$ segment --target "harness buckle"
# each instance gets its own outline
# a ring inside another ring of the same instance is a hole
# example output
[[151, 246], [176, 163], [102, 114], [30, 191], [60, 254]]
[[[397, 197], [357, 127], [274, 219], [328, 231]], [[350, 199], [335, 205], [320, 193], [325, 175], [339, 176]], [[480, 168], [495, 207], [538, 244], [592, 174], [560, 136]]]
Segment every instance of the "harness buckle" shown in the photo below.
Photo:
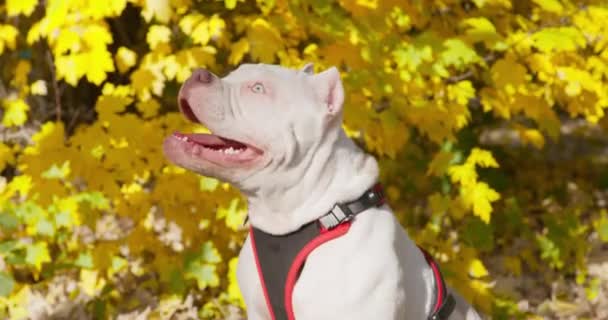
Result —
[[323, 227], [327, 229], [331, 229], [337, 226], [342, 223], [351, 219], [353, 215], [351, 211], [347, 206], [340, 204], [335, 204], [333, 208], [325, 215], [319, 219], [319, 221]]

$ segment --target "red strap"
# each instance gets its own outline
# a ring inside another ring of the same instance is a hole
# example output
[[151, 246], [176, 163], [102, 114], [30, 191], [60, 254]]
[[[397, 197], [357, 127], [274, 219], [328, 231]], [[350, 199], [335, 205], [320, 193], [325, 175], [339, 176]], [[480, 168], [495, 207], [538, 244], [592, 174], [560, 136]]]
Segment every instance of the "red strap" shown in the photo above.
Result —
[[271, 317], [271, 320], [275, 320], [274, 310], [273, 310], [265, 283], [264, 278], [258, 257], [255, 241], [254, 234], [251, 227], [250, 226], [249, 234], [251, 238], [250, 240], [253, 251], [255, 263], [256, 263], [256, 267], [258, 274], [262, 287], [266, 303], [268, 309]]
[[[288, 320], [295, 320], [292, 302], [293, 290], [303, 264], [310, 253], [315, 249], [324, 243], [339, 237], [347, 233], [350, 227], [351, 223], [350, 221], [343, 223], [334, 228], [329, 230], [323, 229], [320, 235], [315, 238], [310, 242], [299, 252], [289, 270], [285, 288], [285, 304]], [[267, 305], [269, 303], [267, 297]]]
[[445, 288], [443, 283], [443, 279], [438, 266], [436, 262], [428, 252], [423, 249], [419, 247], [423, 254], [427, 262], [432, 269], [435, 280], [437, 294], [436, 297], [435, 305], [433, 308], [433, 314], [439, 311], [439, 308], [443, 305], [445, 297]]

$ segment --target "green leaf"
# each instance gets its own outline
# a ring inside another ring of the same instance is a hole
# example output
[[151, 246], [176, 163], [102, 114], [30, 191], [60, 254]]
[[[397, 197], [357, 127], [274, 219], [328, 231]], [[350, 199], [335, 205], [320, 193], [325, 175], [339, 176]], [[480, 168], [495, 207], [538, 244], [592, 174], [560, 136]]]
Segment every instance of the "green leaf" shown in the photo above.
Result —
[[109, 209], [109, 203], [108, 199], [104, 197], [104, 195], [100, 192], [85, 192], [87, 193], [82, 193], [76, 196], [77, 202], [83, 202], [87, 203], [91, 205], [93, 209], [104, 210]]
[[600, 217], [600, 218], [593, 222], [593, 224], [598, 235], [601, 241], [606, 242], [608, 242], [608, 219], [607, 214], [605, 210], [602, 210]]
[[12, 230], [17, 228], [19, 224], [19, 221], [15, 215], [11, 213], [7, 212], [2, 212], [4, 213], [0, 213], [0, 227], [2, 227], [2, 229], [7, 231]]
[[12, 277], [12, 276], [7, 273], [3, 272], [0, 272], [0, 296], [9, 296], [13, 290], [14, 288], [15, 283]]
[[532, 35], [533, 46], [542, 52], [548, 53], [554, 51], [574, 51], [579, 48], [584, 48], [586, 45], [586, 41], [584, 36], [580, 31], [573, 27], [560, 27], [558, 28], [546, 28]]
[[465, 69], [467, 67], [471, 64], [481, 61], [480, 57], [477, 54], [473, 49], [469, 47], [466, 43], [459, 39], [449, 39], [443, 42], [445, 49], [440, 56], [440, 60], [444, 65], [448, 66], [452, 66], [459, 70]]
[[114, 274], [114, 273], [118, 272], [126, 267], [127, 267], [128, 263], [126, 259], [117, 256], [113, 256], [111, 261], [111, 265], [109, 271], [110, 274]]
[[470, 217], [467, 222], [463, 229], [462, 233], [463, 241], [471, 246], [476, 248], [482, 251], [492, 251], [495, 246], [493, 225], [484, 223], [479, 217]]
[[55, 236], [55, 227], [51, 221], [45, 217], [44, 217], [39, 220], [38, 221], [36, 225], [36, 232], [40, 235], [51, 237]]
[[51, 262], [50, 256], [48, 250], [47, 244], [44, 242], [38, 242], [33, 244], [26, 247], [26, 253], [25, 262], [30, 265], [35, 267], [37, 270], [41, 270], [42, 264], [49, 262]]
[[6, 255], [7, 254], [14, 250], [19, 248], [19, 242], [15, 240], [8, 240], [10, 241], [1, 242], [0, 245], [0, 254]]
[[236, 198], [232, 200], [228, 208], [224, 207], [219, 207], [216, 214], [216, 218], [220, 219], [224, 218], [226, 225], [230, 228], [235, 231], [239, 229], [242, 225], [244, 220], [247, 213], [244, 207], [239, 207], [239, 200], [240, 199]]
[[93, 262], [93, 258], [90, 252], [83, 252], [79, 254], [74, 263], [77, 266], [81, 268], [86, 268], [90, 269], [93, 268], [94, 264]]
[[186, 279], [192, 279], [196, 281], [199, 289], [201, 290], [207, 287], [217, 287], [219, 284], [219, 278], [217, 274], [215, 265], [204, 264], [194, 263], [189, 266], [186, 270], [185, 275]]
[[211, 192], [215, 190], [219, 184], [219, 182], [217, 179], [206, 177], [204, 177], [204, 176], [200, 178], [199, 183], [200, 189], [203, 191], [207, 191]]
[[222, 260], [218, 250], [216, 249], [211, 241], [206, 241], [203, 245], [201, 250], [202, 256], [202, 261], [213, 264], [221, 262]]
[[70, 161], [68, 160], [63, 163], [61, 167], [59, 167], [55, 164], [54, 164], [47, 170], [41, 174], [42, 177], [48, 179], [64, 179], [69, 176], [70, 172], [71, 172], [70, 165]]
[[72, 216], [70, 212], [66, 211], [60, 211], [62, 212], [58, 212], [54, 215], [55, 219], [55, 224], [59, 227], [68, 227], [72, 225], [73, 224], [72, 220]]

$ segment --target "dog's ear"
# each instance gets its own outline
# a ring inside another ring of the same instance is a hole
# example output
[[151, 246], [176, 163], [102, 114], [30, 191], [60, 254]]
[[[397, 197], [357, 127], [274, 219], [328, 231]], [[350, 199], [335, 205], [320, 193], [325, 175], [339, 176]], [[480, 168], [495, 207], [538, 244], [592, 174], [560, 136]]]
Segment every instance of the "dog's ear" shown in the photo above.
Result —
[[341, 112], [344, 100], [344, 91], [339, 72], [336, 67], [332, 67], [312, 77], [312, 83], [315, 88], [318, 95], [326, 106], [328, 115], [333, 117]]
[[308, 63], [299, 70], [304, 73], [309, 75], [313, 75], [314, 73], [314, 64], [310, 62]]

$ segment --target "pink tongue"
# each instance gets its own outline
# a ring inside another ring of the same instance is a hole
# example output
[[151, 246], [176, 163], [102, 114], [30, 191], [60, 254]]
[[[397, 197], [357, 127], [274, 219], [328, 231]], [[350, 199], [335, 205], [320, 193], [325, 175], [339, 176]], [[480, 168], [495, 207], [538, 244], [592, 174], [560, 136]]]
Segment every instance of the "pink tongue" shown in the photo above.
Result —
[[245, 145], [236, 141], [220, 137], [215, 135], [209, 134], [184, 134], [176, 132], [173, 135], [179, 138], [184, 138], [185, 136], [188, 140], [204, 146], [215, 147], [222, 147], [229, 148], [227, 147], [240, 148], [245, 148]]

